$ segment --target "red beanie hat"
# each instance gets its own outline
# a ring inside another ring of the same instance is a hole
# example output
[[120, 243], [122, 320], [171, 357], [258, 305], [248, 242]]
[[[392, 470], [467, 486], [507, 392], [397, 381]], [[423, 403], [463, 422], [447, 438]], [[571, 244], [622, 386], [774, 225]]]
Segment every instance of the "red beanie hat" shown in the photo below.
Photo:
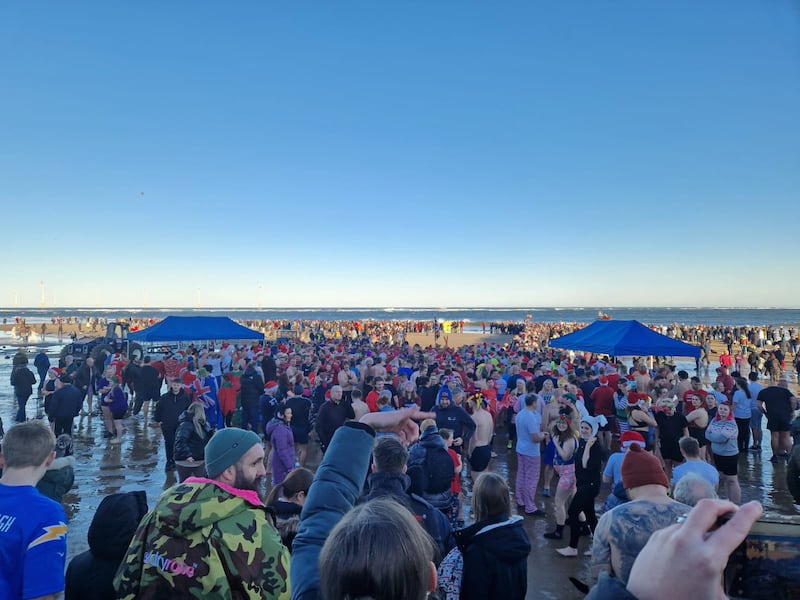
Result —
[[651, 484], [660, 485], [668, 489], [670, 485], [658, 459], [653, 455], [637, 444], [631, 444], [622, 462], [621, 468], [622, 482], [625, 489], [631, 489]]

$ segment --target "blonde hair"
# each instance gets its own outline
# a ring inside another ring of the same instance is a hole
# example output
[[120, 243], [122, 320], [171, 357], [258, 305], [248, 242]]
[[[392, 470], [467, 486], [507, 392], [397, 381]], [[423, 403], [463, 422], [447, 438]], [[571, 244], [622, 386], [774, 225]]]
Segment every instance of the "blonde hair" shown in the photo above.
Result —
[[204, 440], [206, 436], [204, 426], [206, 422], [205, 410], [203, 406], [200, 402], [192, 402], [186, 411], [191, 415], [195, 431], [200, 438]]
[[421, 422], [420, 427], [420, 432], [425, 432], [428, 428], [432, 427], [436, 427], [436, 421], [432, 419], [426, 419]]

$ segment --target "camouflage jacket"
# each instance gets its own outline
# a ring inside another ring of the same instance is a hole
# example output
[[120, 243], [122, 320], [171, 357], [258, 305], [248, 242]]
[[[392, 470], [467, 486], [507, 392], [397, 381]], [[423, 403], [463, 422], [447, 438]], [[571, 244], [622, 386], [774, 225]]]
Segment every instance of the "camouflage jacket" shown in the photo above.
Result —
[[236, 489], [214, 480], [190, 478], [185, 482], [174, 486], [163, 493], [155, 508], [142, 519], [114, 580], [117, 597], [128, 600], [153, 598], [242, 599], [265, 599], [288, 600], [290, 596], [288, 567], [289, 555], [271, 522], [269, 514], [254, 492]]

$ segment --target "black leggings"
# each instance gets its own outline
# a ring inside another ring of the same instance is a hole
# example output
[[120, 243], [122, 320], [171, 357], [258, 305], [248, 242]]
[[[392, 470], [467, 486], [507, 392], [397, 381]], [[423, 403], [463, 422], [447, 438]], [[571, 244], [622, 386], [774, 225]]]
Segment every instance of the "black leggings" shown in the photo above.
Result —
[[581, 530], [581, 524], [578, 517], [582, 511], [586, 517], [586, 523], [593, 532], [597, 524], [597, 519], [594, 506], [594, 500], [597, 496], [599, 492], [599, 482], [595, 481], [588, 483], [578, 484], [575, 494], [569, 506], [567, 513], [568, 518], [567, 521], [570, 526], [570, 539], [569, 546], [573, 548], [577, 548]]
[[750, 438], [750, 430], [749, 426], [750, 422], [749, 418], [741, 419], [743, 418], [734, 418], [738, 428], [738, 448], [740, 451], [744, 451], [748, 450]]

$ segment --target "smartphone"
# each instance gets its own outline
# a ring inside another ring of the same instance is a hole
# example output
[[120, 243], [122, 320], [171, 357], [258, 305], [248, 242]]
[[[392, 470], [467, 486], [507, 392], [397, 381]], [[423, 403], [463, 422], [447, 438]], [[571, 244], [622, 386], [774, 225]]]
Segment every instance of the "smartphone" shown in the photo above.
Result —
[[731, 599], [770, 600], [786, 600], [800, 598], [800, 523], [796, 517], [770, 517], [756, 521], [745, 540], [730, 556], [724, 572], [724, 589]]

